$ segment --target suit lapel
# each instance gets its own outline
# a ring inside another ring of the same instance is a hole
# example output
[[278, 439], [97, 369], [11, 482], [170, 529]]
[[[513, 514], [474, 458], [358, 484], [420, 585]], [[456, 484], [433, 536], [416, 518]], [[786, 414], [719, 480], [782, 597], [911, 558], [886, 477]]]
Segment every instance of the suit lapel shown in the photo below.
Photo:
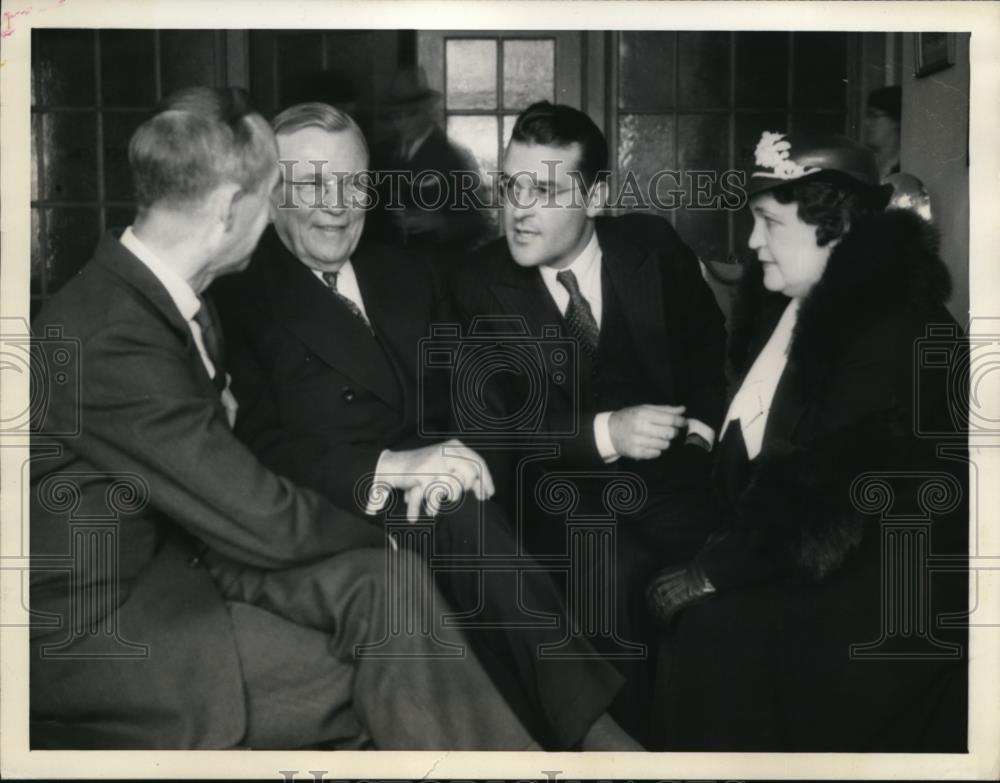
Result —
[[671, 352], [666, 326], [666, 315], [664, 307], [664, 284], [660, 267], [655, 256], [656, 251], [637, 247], [614, 231], [610, 222], [613, 218], [597, 220], [598, 238], [602, 255], [602, 285], [610, 284], [612, 295], [616, 296], [638, 355], [662, 390], [672, 392], [674, 387], [671, 365]]
[[[323, 361], [381, 398], [393, 407], [400, 407], [399, 386], [388, 362], [376, 360], [374, 353], [383, 349], [362, 322], [348, 311], [310, 270], [290, 253], [275, 236], [269, 249], [280, 265], [277, 284], [279, 288], [276, 307], [281, 323]], [[364, 306], [369, 307], [369, 301], [366, 297]]]
[[410, 295], [405, 275], [401, 275], [398, 266], [384, 262], [377, 248], [367, 248], [362, 245], [355, 254], [352, 262], [368, 315], [374, 329], [385, 349], [401, 366], [400, 384], [408, 388], [414, 384], [418, 371], [418, 352], [420, 339], [427, 336], [430, 313], [426, 311], [427, 303], [423, 298]]
[[[505, 314], [511, 314], [522, 319], [529, 338], [551, 337], [550, 328], [557, 328], [562, 339], [572, 339], [566, 329], [563, 317], [548, 291], [538, 269], [519, 267], [507, 251], [502, 266], [503, 273], [491, 287]], [[543, 351], [547, 372], [554, 377], [554, 386], [566, 392], [571, 385], [567, 385], [562, 377], [565, 372], [565, 366], [552, 363], [552, 351]]]
[[219, 413], [225, 418], [226, 414], [220, 395], [206, 369], [188, 324], [179, 311], [166, 289], [155, 275], [137, 258], [119, 242], [120, 232], [108, 232], [103, 236], [94, 256], [95, 261], [134, 289], [138, 295], [145, 299], [182, 342], [193, 372], [198, 376], [206, 391], [206, 395], [213, 400]]

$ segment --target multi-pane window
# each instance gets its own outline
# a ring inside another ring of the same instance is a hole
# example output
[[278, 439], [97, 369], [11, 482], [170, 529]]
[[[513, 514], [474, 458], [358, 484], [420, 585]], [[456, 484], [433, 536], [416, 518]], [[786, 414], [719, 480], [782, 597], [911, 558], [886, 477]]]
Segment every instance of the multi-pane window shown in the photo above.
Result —
[[444, 45], [444, 108], [447, 134], [452, 141], [469, 151], [478, 165], [483, 182], [490, 188], [493, 184], [491, 175], [500, 169], [504, 149], [510, 137], [517, 114], [532, 103], [541, 100], [555, 101], [556, 87], [556, 39], [552, 37], [523, 38], [500, 36], [485, 38], [446, 38]]
[[747, 214], [726, 209], [720, 200], [725, 194], [723, 172], [752, 164], [753, 151], [762, 130], [848, 132], [849, 42], [845, 33], [736, 32], [629, 32], [616, 33], [614, 118], [610, 125], [616, 155], [612, 194], [622, 196], [618, 209], [651, 209], [667, 216], [703, 260], [723, 261], [743, 252], [749, 229]]
[[126, 148], [132, 133], [162, 96], [184, 85], [221, 83], [224, 79], [218, 31], [39, 29], [32, 30], [31, 293], [33, 310], [82, 267], [90, 256], [103, 229], [128, 226], [134, 215], [134, 199]]

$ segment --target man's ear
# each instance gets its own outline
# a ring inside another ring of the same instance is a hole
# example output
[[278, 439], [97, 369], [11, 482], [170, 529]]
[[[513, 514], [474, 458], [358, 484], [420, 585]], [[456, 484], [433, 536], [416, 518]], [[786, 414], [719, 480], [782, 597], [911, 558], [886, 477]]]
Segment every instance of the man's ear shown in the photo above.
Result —
[[596, 218], [604, 212], [609, 198], [609, 190], [608, 181], [605, 177], [595, 182], [588, 193], [586, 207], [587, 216], [591, 218]]
[[235, 183], [224, 183], [217, 188], [213, 198], [216, 217], [227, 232], [232, 231], [235, 224], [239, 200], [247, 194]]

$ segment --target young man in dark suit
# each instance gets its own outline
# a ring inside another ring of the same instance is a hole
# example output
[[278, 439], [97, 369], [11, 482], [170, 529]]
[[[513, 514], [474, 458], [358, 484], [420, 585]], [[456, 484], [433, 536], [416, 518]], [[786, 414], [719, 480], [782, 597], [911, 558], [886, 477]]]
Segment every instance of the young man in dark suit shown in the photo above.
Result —
[[[560, 659], [545, 655], [541, 645], [555, 645], [571, 634], [555, 584], [529, 558], [519, 557], [498, 507], [489, 501], [494, 481], [483, 459], [459, 440], [423, 436], [429, 420], [449, 415], [446, 392], [426, 390], [419, 410], [420, 344], [442, 312], [442, 289], [415, 256], [360, 241], [371, 194], [362, 178], [369, 162], [366, 141], [352, 118], [323, 103], [291, 106], [272, 120], [284, 173], [272, 199], [273, 230], [267, 231], [246, 273], [224, 280], [215, 291], [226, 333], [235, 395], [241, 407], [234, 431], [276, 472], [323, 493], [337, 504], [382, 523], [398, 517], [433, 522], [433, 554], [467, 559], [464, 568], [441, 568], [435, 572], [448, 601], [471, 616], [466, 633], [522, 719], [543, 744], [554, 749], [638, 749], [604, 712], [622, 683], [618, 673], [585, 643], [571, 642]], [[455, 504], [442, 510], [439, 491]]]
[[[608, 148], [602, 133], [586, 114], [568, 106], [538, 102], [517, 118], [503, 163], [504, 237], [486, 246], [454, 273], [454, 298], [467, 326], [485, 315], [520, 319], [529, 335], [540, 336], [549, 324], [578, 347], [575, 370], [567, 381], [545, 352], [544, 411], [530, 435], [535, 444], [559, 447], [559, 457], [529, 461], [517, 479], [515, 494], [518, 499], [536, 499], [544, 475], [564, 471], [576, 487], [578, 515], [607, 514], [605, 490], [614, 477], [628, 472], [640, 478], [645, 500], [617, 519], [615, 564], [618, 580], [614, 622], [627, 640], [649, 642], [653, 637], [644, 617], [642, 593], [658, 558], [694, 552], [707, 535], [704, 501], [712, 446], [724, 399], [723, 361], [725, 337], [723, 319], [695, 257], [666, 220], [649, 215], [601, 216], [607, 201]], [[480, 393], [493, 404], [496, 420], [512, 417], [530, 396], [523, 375], [508, 373]], [[565, 547], [564, 514], [539, 514], [522, 524], [529, 544], [541, 553]], [[634, 702], [640, 702], [648, 688], [637, 684]]]
[[[32, 390], [42, 400], [34, 425], [31, 498], [32, 608], [38, 614], [31, 633], [31, 743], [35, 748], [296, 748], [315, 745], [412, 749], [537, 749], [474, 656], [440, 658], [442, 641], [454, 652], [465, 642], [460, 632], [442, 626], [431, 634], [387, 635], [391, 596], [382, 530], [265, 468], [230, 430], [236, 407], [228, 388], [219, 328], [202, 293], [216, 277], [243, 268], [267, 222], [269, 199], [278, 176], [274, 136], [240, 91], [192, 88], [173, 95], [134, 134], [128, 151], [140, 209], [133, 227], [105, 235], [91, 262], [47, 303], [34, 323], [36, 334], [64, 341], [50, 350], [38, 343], [39, 377], [77, 377]], [[434, 597], [434, 587], [418, 560], [401, 551], [395, 556], [422, 594]], [[326, 590], [322, 604], [300, 600], [319, 572]], [[357, 649], [382, 642], [381, 656], [363, 656]]]

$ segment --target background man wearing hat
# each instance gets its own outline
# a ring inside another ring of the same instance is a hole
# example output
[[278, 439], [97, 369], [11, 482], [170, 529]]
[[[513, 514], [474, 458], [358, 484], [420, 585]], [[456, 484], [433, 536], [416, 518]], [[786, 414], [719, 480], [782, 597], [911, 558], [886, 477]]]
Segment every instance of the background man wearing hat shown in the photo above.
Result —
[[[452, 144], [435, 121], [433, 111], [441, 97], [440, 92], [429, 88], [423, 67], [405, 67], [396, 73], [384, 102], [387, 138], [376, 146], [373, 155], [373, 170], [381, 177], [379, 209], [371, 216], [369, 234], [378, 241], [413, 248], [459, 252], [470, 248], [489, 237], [491, 228], [486, 214], [463, 204], [460, 190], [464, 189], [471, 197], [477, 194], [481, 185], [478, 166], [470, 154]], [[386, 206], [394, 203], [400, 207]]]
[[863, 128], [865, 144], [874, 152], [879, 171], [880, 178], [884, 180], [889, 175], [900, 171], [900, 133], [902, 88], [898, 85], [890, 85], [873, 90], [869, 93]]
[[[223, 340], [204, 291], [215, 278], [243, 269], [268, 221], [269, 199], [279, 176], [274, 136], [240, 90], [194, 87], [173, 94], [132, 136], [128, 155], [140, 205], [134, 226], [105, 235], [89, 264], [48, 301], [33, 324], [39, 335], [55, 328], [76, 346], [73, 371], [44, 351], [49, 373], [74, 371], [80, 385], [56, 384], [34, 424], [31, 498], [32, 608], [48, 619], [32, 627], [31, 705], [32, 747], [107, 749], [298, 748], [322, 743], [355, 749], [373, 744], [384, 749], [520, 749], [536, 747], [474, 656], [435, 658], [441, 647], [427, 634], [386, 635], [391, 597], [381, 530], [265, 468], [232, 433]], [[318, 571], [333, 598], [318, 611], [301, 587]], [[108, 525], [111, 510], [115, 537], [84, 550], [94, 531], [79, 532], [84, 519]], [[402, 550], [400, 562], [414, 567], [415, 590], [435, 591], [429, 574]], [[355, 648], [389, 639], [380, 656], [358, 656]], [[77, 559], [71, 573], [45, 564], [64, 561], [68, 543]], [[461, 632], [440, 627], [437, 638], [463, 643]]]

